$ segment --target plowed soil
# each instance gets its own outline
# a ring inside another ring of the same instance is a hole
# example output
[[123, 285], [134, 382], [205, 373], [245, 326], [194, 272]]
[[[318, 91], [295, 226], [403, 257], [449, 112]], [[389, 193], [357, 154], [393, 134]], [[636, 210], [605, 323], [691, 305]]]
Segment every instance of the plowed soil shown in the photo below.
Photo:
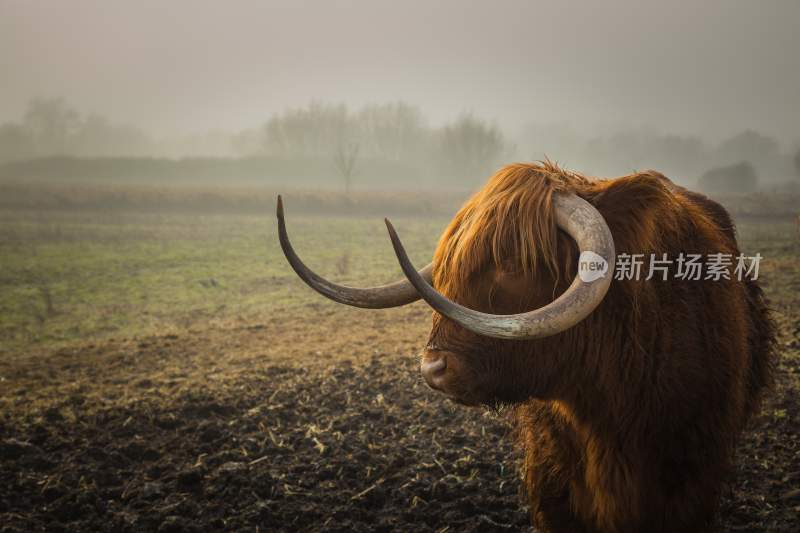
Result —
[[[413, 358], [381, 354], [364, 361], [320, 364], [307, 368], [280, 363], [247, 370], [233, 380], [215, 380], [213, 366], [208, 371], [208, 388], [185, 387], [186, 373], [179, 365], [159, 372], [157, 381], [136, 371], [143, 365], [163, 366], [169, 358], [191, 358], [181, 337], [63, 351], [53, 355], [48, 366], [21, 365], [3, 377], [19, 386], [5, 399], [0, 428], [0, 464], [4, 481], [0, 487], [0, 513], [3, 531], [103, 531], [314, 530], [337, 531], [398, 530], [464, 531], [527, 530], [526, 508], [518, 493], [516, 459], [503, 414], [451, 406], [420, 383]], [[782, 362], [778, 390], [739, 448], [739, 467], [723, 506], [722, 521], [725, 530], [760, 531], [796, 531], [800, 499], [800, 444], [797, 433], [798, 325]], [[41, 394], [62, 379], [61, 395], [45, 403]]]

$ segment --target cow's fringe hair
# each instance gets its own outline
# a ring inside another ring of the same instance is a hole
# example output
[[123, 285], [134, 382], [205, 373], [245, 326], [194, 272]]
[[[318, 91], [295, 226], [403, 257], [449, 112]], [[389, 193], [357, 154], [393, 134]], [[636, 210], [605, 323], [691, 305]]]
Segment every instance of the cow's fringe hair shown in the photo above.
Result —
[[434, 257], [436, 287], [445, 294], [451, 294], [455, 287], [466, 287], [469, 277], [491, 266], [533, 275], [542, 267], [557, 279], [560, 273], [557, 228], [554, 222], [553, 192], [586, 188], [590, 180], [582, 175], [564, 170], [548, 159], [535, 164], [516, 163], [506, 166], [493, 175], [485, 186], [478, 191], [461, 209], [442, 235]]

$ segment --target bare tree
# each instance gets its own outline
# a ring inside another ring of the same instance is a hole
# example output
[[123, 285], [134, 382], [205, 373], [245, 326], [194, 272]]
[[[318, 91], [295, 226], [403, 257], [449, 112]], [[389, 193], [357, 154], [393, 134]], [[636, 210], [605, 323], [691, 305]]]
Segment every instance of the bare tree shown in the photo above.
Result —
[[75, 135], [81, 124], [81, 118], [78, 112], [73, 109], [61, 98], [55, 99], [34, 99], [29, 102], [24, 119], [24, 125], [31, 134], [36, 144], [36, 148], [40, 155], [62, 155], [68, 153]]
[[328, 104], [313, 102], [305, 108], [290, 109], [279, 115], [273, 116], [264, 127], [264, 149], [268, 153], [298, 157], [326, 156], [337, 151], [338, 139], [347, 134], [352, 126], [348, 109], [344, 104]]
[[349, 196], [351, 189], [351, 184], [356, 162], [358, 156], [360, 145], [354, 142], [347, 143], [339, 142], [334, 157], [334, 163], [338, 171], [343, 178], [345, 183], [345, 193]]
[[713, 168], [704, 173], [698, 180], [698, 186], [703, 192], [716, 193], [732, 192], [739, 193], [748, 193], [756, 191], [758, 184], [758, 176], [752, 164], [746, 161], [742, 161], [737, 164]]
[[419, 109], [401, 101], [384, 104], [374, 104], [364, 107], [355, 118], [357, 123], [356, 127], [365, 145], [364, 150], [368, 155], [377, 156], [396, 161], [417, 156], [424, 141], [426, 128], [422, 114]]
[[464, 114], [455, 121], [442, 129], [440, 145], [442, 153], [451, 174], [460, 178], [474, 177], [488, 171], [507, 150], [508, 146], [502, 134], [498, 128], [468, 114]]

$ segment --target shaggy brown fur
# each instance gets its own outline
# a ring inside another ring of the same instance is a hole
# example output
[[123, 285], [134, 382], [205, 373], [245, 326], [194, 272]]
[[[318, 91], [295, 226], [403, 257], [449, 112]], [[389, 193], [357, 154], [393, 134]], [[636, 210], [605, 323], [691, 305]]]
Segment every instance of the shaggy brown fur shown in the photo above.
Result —
[[[429, 345], [423, 359], [446, 357], [447, 371], [440, 390], [466, 405], [511, 403], [525, 457], [523, 471], [533, 523], [544, 531], [705, 531], [711, 528], [723, 485], [730, 468], [735, 441], [768, 385], [774, 361], [774, 330], [757, 281], [679, 281], [667, 280], [614, 281], [602, 304], [580, 324], [552, 337], [531, 341], [507, 341], [477, 336], [435, 313]], [[677, 186], [657, 172], [647, 171], [611, 180], [593, 180], [546, 164], [515, 164], [500, 170], [460, 211], [444, 233], [435, 254], [434, 286], [444, 295], [471, 308], [494, 313], [519, 313], [545, 304], [564, 291], [576, 274], [576, 246], [554, 223], [552, 196], [555, 191], [571, 191], [593, 204], [604, 217], [614, 237], [617, 253], [667, 254], [672, 259], [683, 253], [739, 253], [731, 220], [723, 208], [707, 198]]]

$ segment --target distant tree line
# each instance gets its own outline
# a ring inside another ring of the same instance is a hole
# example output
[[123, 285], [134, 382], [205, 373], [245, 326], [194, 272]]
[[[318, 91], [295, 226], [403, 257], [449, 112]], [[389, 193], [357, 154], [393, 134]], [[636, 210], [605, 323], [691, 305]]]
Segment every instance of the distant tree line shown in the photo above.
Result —
[[402, 162], [449, 181], [483, 178], [506, 157], [511, 156], [512, 146], [496, 126], [470, 114], [463, 114], [440, 128], [430, 128], [418, 108], [400, 101], [390, 103], [368, 105], [353, 112], [342, 104], [313, 103], [303, 108], [291, 109], [270, 118], [262, 128], [242, 132], [233, 140], [237, 152], [244, 155], [260, 155], [301, 158], [331, 158], [339, 175], [343, 178], [347, 189], [354, 173], [358, 172], [359, 160], [381, 160], [391, 162]]
[[[269, 118], [262, 127], [232, 134], [223, 140], [230, 146], [212, 155], [227, 154], [228, 158], [245, 159], [250, 163], [225, 163], [218, 157], [193, 157], [181, 160], [181, 171], [168, 162], [157, 160], [170, 152], [162, 143], [156, 143], [140, 130], [132, 126], [114, 124], [97, 115], [83, 116], [61, 99], [35, 99], [30, 102], [22, 120], [0, 125], [0, 164], [38, 159], [43, 161], [8, 166], [1, 174], [24, 171], [25, 175], [50, 176], [60, 172], [65, 176], [85, 172], [87, 176], [127, 179], [159, 169], [162, 177], [193, 173], [201, 181], [210, 172], [234, 168], [233, 177], [250, 176], [254, 168], [260, 169], [265, 180], [289, 179], [313, 175], [310, 182], [318, 182], [319, 174], [338, 175], [348, 192], [356, 175], [368, 187], [375, 187], [389, 179], [432, 180], [444, 184], [468, 186], [483, 178], [511, 152], [511, 146], [496, 126], [470, 114], [464, 114], [440, 128], [429, 128], [420, 109], [402, 102], [369, 105], [353, 112], [342, 104], [313, 103], [306, 107], [286, 110]], [[78, 158], [115, 156], [144, 157], [140, 163], [129, 159], [83, 164]], [[220, 141], [220, 135], [192, 138], [197, 143]], [[230, 179], [232, 174], [219, 174], [221, 180]], [[118, 166], [114, 175], [112, 165]]]
[[736, 164], [718, 167], [713, 168], [703, 174], [698, 181], [698, 187], [705, 192], [714, 193], [745, 193], [756, 192], [758, 185], [758, 177], [752, 164], [746, 161], [743, 161]]
[[35, 99], [30, 101], [21, 122], [10, 122], [0, 125], [0, 163], [15, 160], [61, 155], [92, 157], [109, 156], [140, 156], [151, 155], [156, 148], [155, 144], [144, 132], [133, 126], [115, 124], [98, 115], [82, 115], [71, 107], [62, 99]]
[[649, 168], [656, 169], [676, 181], [692, 187], [699, 186], [700, 179], [707, 171], [721, 167], [731, 167], [745, 161], [753, 167], [759, 189], [771, 190], [782, 189], [800, 191], [800, 171], [792, 162], [792, 158], [800, 158], [800, 150], [784, 153], [776, 139], [752, 130], [745, 130], [716, 144], [709, 143], [698, 137], [664, 133], [650, 128], [640, 128], [600, 134], [589, 134], [562, 124], [531, 124], [521, 135], [518, 144], [525, 147], [535, 147], [533, 152], [528, 152], [527, 158], [537, 159], [547, 155], [565, 166], [596, 176], [613, 176]]
[[[594, 134], [560, 125], [532, 124], [512, 141], [496, 125], [467, 112], [444, 124], [431, 127], [420, 109], [401, 101], [368, 105], [355, 109], [339, 104], [316, 102], [267, 117], [261, 126], [233, 133], [214, 132], [158, 142], [134, 126], [114, 123], [101, 116], [81, 114], [62, 99], [33, 99], [19, 121], [0, 124], [0, 169], [0, 176], [85, 178], [92, 180], [156, 180], [241, 181], [321, 186], [348, 192], [353, 188], [373, 189], [430, 186], [453, 186], [471, 189], [501, 164], [515, 160], [537, 160], [548, 157], [570, 168], [595, 176], [613, 176], [652, 167], [681, 183], [709, 190], [724, 186], [730, 192], [745, 192], [755, 188], [800, 190], [800, 152], [789, 154], [782, 152], [776, 139], [748, 129], [713, 146], [697, 137], [668, 134], [645, 128]], [[118, 159], [91, 162], [82, 159], [113, 157]]]

